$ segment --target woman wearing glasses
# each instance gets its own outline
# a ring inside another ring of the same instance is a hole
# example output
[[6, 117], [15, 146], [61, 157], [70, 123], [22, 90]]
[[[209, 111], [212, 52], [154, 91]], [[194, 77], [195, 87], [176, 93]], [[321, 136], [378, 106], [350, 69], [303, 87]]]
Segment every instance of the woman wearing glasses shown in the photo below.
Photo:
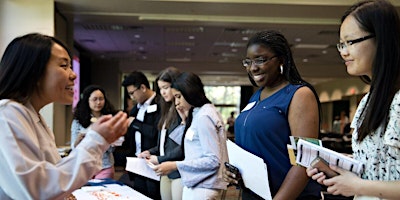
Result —
[[[247, 57], [243, 60], [243, 64], [253, 85], [259, 88], [251, 98], [248, 105], [244, 108], [236, 120], [235, 127], [235, 142], [244, 149], [262, 158], [268, 167], [268, 177], [271, 194], [274, 199], [305, 199], [309, 200], [320, 199], [320, 186], [316, 182], [309, 179], [303, 167], [291, 165], [288, 156], [287, 146], [290, 142], [288, 136], [318, 138], [320, 120], [319, 113], [319, 101], [316, 93], [311, 85], [303, 80], [297, 71], [288, 42], [281, 33], [274, 31], [264, 31], [258, 33], [250, 39], [247, 45]], [[242, 199], [262, 199], [244, 187]], [[232, 173], [225, 171], [225, 180], [231, 183], [237, 183]]]
[[322, 184], [328, 186], [327, 191], [335, 195], [355, 196], [355, 199], [400, 199], [400, 116], [400, 19], [395, 7], [385, 0], [359, 2], [351, 7], [343, 16], [340, 31], [340, 41], [338, 49], [350, 75], [361, 76], [370, 83], [370, 90], [360, 102], [351, 125], [353, 129], [352, 144], [354, 158], [364, 163], [365, 168], [361, 178], [348, 171], [332, 166], [333, 170], [337, 171], [340, 175], [329, 179], [322, 173], [313, 168], [307, 169], [307, 174]]
[[[114, 115], [117, 112], [109, 101], [106, 97], [104, 89], [99, 86], [91, 85], [86, 87], [82, 94], [82, 97], [78, 103], [74, 111], [74, 119], [71, 126], [71, 147], [74, 149], [83, 138], [88, 131], [92, 123], [94, 123], [99, 118], [103, 115], [112, 114]], [[114, 166], [114, 159], [113, 154], [114, 148], [112, 144], [108, 149], [103, 155], [102, 160], [102, 170], [93, 177], [97, 179], [109, 178], [113, 178], [115, 173]]]

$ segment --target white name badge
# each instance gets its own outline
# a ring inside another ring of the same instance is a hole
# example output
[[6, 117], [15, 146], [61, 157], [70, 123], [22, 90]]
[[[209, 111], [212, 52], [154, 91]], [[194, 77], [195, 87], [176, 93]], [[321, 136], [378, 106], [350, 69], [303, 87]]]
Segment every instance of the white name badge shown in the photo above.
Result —
[[189, 128], [186, 133], [185, 138], [191, 141], [193, 140], [194, 135], [194, 131], [193, 130]]
[[151, 113], [157, 111], [157, 104], [153, 104], [155, 105], [149, 105], [147, 108], [147, 113]]
[[241, 112], [243, 112], [249, 110], [254, 107], [254, 106], [256, 103], [256, 101], [255, 101], [253, 102], [252, 102], [247, 105], [246, 106]]

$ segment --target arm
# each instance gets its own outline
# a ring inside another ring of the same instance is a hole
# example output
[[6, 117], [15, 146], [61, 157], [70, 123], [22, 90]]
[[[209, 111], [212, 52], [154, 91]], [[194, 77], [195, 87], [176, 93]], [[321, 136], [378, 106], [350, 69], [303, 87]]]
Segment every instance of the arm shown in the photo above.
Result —
[[[190, 152], [186, 151], [185, 153], [193, 153], [199, 155], [192, 159], [187, 159], [186, 160], [187, 156], [184, 161], [177, 161], [176, 164], [178, 169], [181, 174], [181, 178], [182, 182], [185, 186], [192, 187], [197, 184], [202, 182], [206, 178], [216, 174], [219, 168], [223, 161], [220, 149], [220, 145], [218, 136], [216, 128], [213, 122], [209, 116], [203, 115], [193, 120], [191, 127], [186, 133], [186, 135], [190, 135], [190, 131], [194, 131], [193, 136], [193, 141], [188, 142], [188, 139], [185, 139], [185, 147], [192, 145], [197, 146], [198, 150], [195, 150], [198, 152]], [[194, 130], [191, 130], [193, 126]]]
[[[0, 126], [3, 131], [0, 135], [0, 163], [1, 174], [0, 185], [0, 199], [5, 196], [14, 199], [61, 199], [86, 183], [89, 178], [101, 168], [101, 159], [104, 152], [109, 146], [109, 142], [121, 135], [121, 131], [126, 131], [126, 127], [118, 126], [119, 122], [105, 118], [103, 119], [108, 121], [96, 126], [102, 130], [89, 131], [86, 136], [78, 146], [73, 150], [69, 156], [61, 159], [58, 154], [53, 134], [44, 122], [40, 122], [36, 115], [21, 105], [13, 104], [1, 108], [0, 117]], [[111, 124], [107, 122], [116, 123]]]
[[[291, 131], [293, 136], [297, 136], [314, 138], [318, 138], [319, 128], [319, 113], [317, 101], [315, 96], [309, 87], [300, 87], [294, 95], [289, 108], [289, 113], [288, 118]], [[309, 179], [304, 168], [300, 166], [292, 166], [285, 178], [278, 192], [273, 199], [296, 199], [303, 190], [308, 183]]]
[[209, 171], [213, 172], [219, 167], [220, 153], [220, 148], [218, 142], [218, 137], [215, 126], [212, 121], [208, 116], [200, 116], [197, 122], [192, 122], [192, 124], [197, 123], [196, 130], [197, 128], [197, 132], [193, 134], [197, 135], [199, 142], [200, 147], [201, 145], [201, 154], [202, 154], [199, 158], [192, 160], [187, 160], [178, 162], [177, 164], [180, 171], [188, 171], [205, 172]]
[[[40, 124], [34, 123], [34, 119], [30, 118], [28, 113], [20, 107], [3, 109], [0, 113], [0, 126], [3, 130], [0, 136], [0, 158], [3, 162], [0, 162], [1, 174], [0, 187], [11, 199], [52, 199], [61, 198], [86, 183], [89, 178], [98, 170], [101, 168], [100, 162], [103, 152], [108, 148], [109, 144], [100, 135], [95, 132], [90, 132], [77, 148], [72, 151], [70, 155], [62, 159], [59, 157], [54, 140], [53, 134], [50, 130], [45, 128]], [[0, 190], [0, 197], [2, 192]]]

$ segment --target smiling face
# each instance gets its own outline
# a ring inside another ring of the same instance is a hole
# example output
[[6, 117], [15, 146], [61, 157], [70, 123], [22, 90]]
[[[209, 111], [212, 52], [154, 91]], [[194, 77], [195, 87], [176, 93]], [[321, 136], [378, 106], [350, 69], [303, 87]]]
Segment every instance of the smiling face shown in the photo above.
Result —
[[177, 110], [184, 111], [189, 111], [192, 106], [192, 105], [189, 104], [183, 96], [180, 91], [176, 90], [177, 89], [172, 88], [172, 93], [175, 99], [175, 105]]
[[55, 43], [52, 48], [50, 58], [46, 66], [45, 72], [42, 78], [38, 83], [37, 89], [32, 97], [32, 104], [36, 104], [33, 107], [40, 108], [47, 104], [54, 102], [65, 104], [72, 104], [74, 92], [74, 81], [76, 78], [76, 74], [72, 71], [71, 60], [66, 50], [59, 44]]
[[[376, 49], [375, 38], [371, 38], [348, 46], [340, 52], [340, 54], [344, 61], [347, 68], [347, 72], [351, 75], [358, 76], [366, 75], [372, 78], [372, 66], [376, 53]], [[371, 34], [361, 29], [359, 24], [353, 16], [349, 15], [343, 22], [340, 28], [340, 42], [342, 42], [357, 39]]]
[[262, 45], [256, 44], [251, 44], [247, 49], [247, 53], [246, 58], [253, 60], [260, 58], [267, 60], [269, 60], [260, 65], [256, 65], [253, 61], [250, 66], [246, 67], [248, 73], [259, 87], [263, 86], [268, 87], [274, 85], [277, 81], [282, 79], [279, 69], [280, 62], [278, 57], [273, 57], [277, 55], [268, 48]]
[[166, 102], [171, 102], [173, 99], [173, 95], [171, 89], [171, 83], [160, 80], [157, 81], [158, 86], [160, 89], [160, 93], [162, 97], [163, 97]]

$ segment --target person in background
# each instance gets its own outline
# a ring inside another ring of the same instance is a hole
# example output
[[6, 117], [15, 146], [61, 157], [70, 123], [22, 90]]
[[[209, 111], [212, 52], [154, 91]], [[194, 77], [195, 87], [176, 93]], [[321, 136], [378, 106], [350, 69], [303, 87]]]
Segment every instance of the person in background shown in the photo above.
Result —
[[[321, 187], [314, 181], [310, 180], [306, 173], [306, 168], [299, 166], [294, 166], [290, 164], [287, 146], [290, 142], [289, 136], [293, 136], [313, 138], [318, 138], [320, 128], [319, 101], [317, 94], [311, 85], [302, 79], [296, 68], [289, 45], [286, 39], [281, 33], [272, 30], [256, 33], [249, 41], [247, 45], [247, 55], [243, 62], [243, 66], [246, 70], [250, 80], [254, 86], [260, 87], [250, 99], [248, 105], [244, 108], [236, 119], [235, 126], [235, 142], [244, 149], [263, 159], [268, 168], [268, 177], [271, 194], [274, 200], [282, 199], [287, 200], [292, 199], [319, 200]], [[244, 188], [242, 194], [243, 199], [262, 199], [249, 189]], [[230, 183], [238, 184], [234, 174], [226, 170], [225, 179]]]
[[[146, 76], [141, 71], [134, 71], [127, 76], [123, 81], [122, 84], [126, 89], [131, 98], [138, 103], [136, 104], [130, 112], [130, 120], [131, 122], [125, 140], [131, 151], [127, 156], [136, 157], [143, 151], [151, 148], [157, 145], [158, 137], [158, 130], [157, 126], [161, 116], [160, 101], [161, 97], [152, 90], [151, 91], [149, 82]], [[160, 182], [140, 175], [129, 172], [130, 179], [134, 182], [134, 189], [143, 194], [153, 199], [161, 199], [160, 192]]]
[[307, 168], [307, 174], [313, 179], [328, 187], [327, 191], [335, 195], [354, 196], [354, 199], [400, 199], [400, 126], [400, 38], [400, 20], [397, 10], [389, 1], [383, 0], [358, 2], [349, 8], [344, 14], [340, 28], [340, 42], [337, 47], [350, 75], [359, 76], [370, 83], [370, 89], [360, 102], [351, 125], [353, 129], [352, 139], [353, 157], [363, 163], [365, 167], [360, 177], [350, 172], [335, 166], [330, 166], [333, 170], [337, 171], [340, 175], [328, 179], [323, 172], [319, 172], [314, 168]]
[[[148, 150], [146, 150], [139, 154], [138, 157], [148, 159], [148, 161], [156, 165], [166, 161], [179, 161], [184, 159], [183, 147], [181, 146], [184, 128], [185, 126], [181, 125], [181, 120], [174, 105], [174, 97], [172, 93], [171, 86], [172, 83], [180, 73], [179, 69], [172, 67], [170, 67], [160, 72], [156, 80], [158, 86], [156, 92], [160, 94], [163, 98], [161, 100], [161, 117], [158, 125], [159, 133], [158, 145]], [[175, 170], [167, 175], [161, 176], [160, 184], [161, 198], [164, 200], [182, 200], [182, 192], [183, 188], [179, 171]]]
[[184, 184], [182, 199], [189, 200], [201, 200], [205, 199], [214, 200], [220, 198], [222, 190], [226, 190], [227, 184], [223, 179], [222, 175], [224, 166], [224, 162], [228, 161], [227, 152], [224, 122], [221, 116], [205, 95], [204, 86], [200, 78], [195, 74], [188, 72], [182, 72], [172, 84], [172, 92], [175, 98], [175, 104], [176, 108], [184, 120], [182, 121], [185, 125], [185, 135], [183, 143], [185, 157], [183, 161], [167, 161], [155, 166], [154, 170], [159, 174], [164, 175], [176, 170], [180, 172], [183, 186]]
[[[101, 116], [109, 114], [115, 115], [117, 112], [107, 98], [104, 89], [99, 86], [95, 85], [90, 85], [83, 90], [82, 97], [76, 107], [74, 111], [74, 118], [72, 122], [71, 129], [71, 146], [73, 150], [81, 140], [90, 129], [93, 122], [97, 121]], [[95, 179], [114, 178], [115, 171], [114, 168], [114, 161], [113, 152], [114, 148], [112, 144], [103, 155], [102, 162], [102, 167], [101, 171], [97, 173], [94, 177]]]
[[82, 186], [97, 172], [101, 169], [100, 161], [103, 154], [115, 140], [126, 133], [128, 124], [127, 115], [119, 111], [115, 116], [107, 115], [100, 118], [93, 124], [91, 129], [80, 143], [68, 156], [61, 158], [55, 143], [54, 133], [50, 130], [39, 111], [48, 104], [55, 102], [68, 105], [72, 104], [74, 92], [73, 88], [76, 76], [71, 67], [71, 54], [65, 45], [56, 38], [36, 33], [31, 33], [14, 39], [7, 47], [0, 62], [0, 127], [1, 131], [0, 138], [0, 199], [63, 199]]
[[341, 134], [345, 134], [345, 133], [344, 129], [347, 124], [349, 124], [349, 118], [346, 113], [347, 112], [343, 110], [343, 111], [340, 112], [340, 132]]
[[337, 133], [337, 134], [341, 133], [341, 127], [340, 129], [341, 125], [340, 116], [338, 115], [336, 116], [335, 116], [332, 126], [332, 132]]
[[233, 135], [234, 134], [234, 130], [235, 116], [234, 117], [235, 113], [233, 110], [230, 114], [230, 116], [227, 120], [228, 127], [227, 131], [231, 134]]

